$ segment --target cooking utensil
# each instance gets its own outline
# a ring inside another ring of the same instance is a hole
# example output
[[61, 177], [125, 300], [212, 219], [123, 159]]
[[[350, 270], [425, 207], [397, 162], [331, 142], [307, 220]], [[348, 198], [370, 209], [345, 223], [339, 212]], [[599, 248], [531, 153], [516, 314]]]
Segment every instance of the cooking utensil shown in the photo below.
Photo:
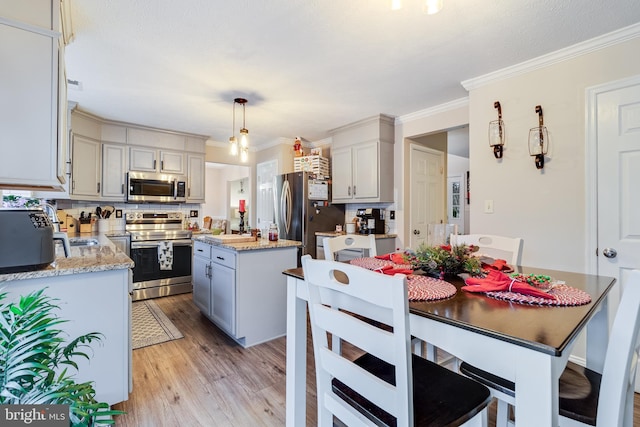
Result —
[[96, 206], [96, 215], [99, 217], [97, 218], [101, 218], [103, 217], [102, 213], [102, 209], [99, 205], [97, 208]]

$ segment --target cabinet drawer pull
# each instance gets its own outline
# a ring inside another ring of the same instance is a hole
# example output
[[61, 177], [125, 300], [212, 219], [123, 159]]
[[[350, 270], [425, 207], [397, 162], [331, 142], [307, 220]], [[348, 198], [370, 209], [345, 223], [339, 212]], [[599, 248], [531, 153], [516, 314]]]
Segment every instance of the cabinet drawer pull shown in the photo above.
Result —
[[216, 256], [217, 259], [224, 261], [226, 259], [224, 257]]

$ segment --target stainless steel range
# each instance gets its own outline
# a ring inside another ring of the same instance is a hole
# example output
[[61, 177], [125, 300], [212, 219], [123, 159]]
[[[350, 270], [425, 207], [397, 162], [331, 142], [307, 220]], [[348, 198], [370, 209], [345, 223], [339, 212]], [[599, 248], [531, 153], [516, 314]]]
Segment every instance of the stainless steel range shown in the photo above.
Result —
[[131, 234], [131, 257], [135, 264], [133, 271], [133, 301], [189, 292], [193, 291], [191, 282], [192, 276], [191, 266], [192, 250], [191, 231], [183, 229], [183, 214], [179, 212], [131, 212], [126, 214], [126, 230]]

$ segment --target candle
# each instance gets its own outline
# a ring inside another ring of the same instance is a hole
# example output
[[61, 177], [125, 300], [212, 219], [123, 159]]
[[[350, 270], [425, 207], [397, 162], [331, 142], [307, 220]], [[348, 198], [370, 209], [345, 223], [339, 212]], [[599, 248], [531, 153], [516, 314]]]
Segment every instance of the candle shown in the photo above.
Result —
[[239, 212], [245, 212], [245, 201], [244, 199], [240, 199], [239, 202]]

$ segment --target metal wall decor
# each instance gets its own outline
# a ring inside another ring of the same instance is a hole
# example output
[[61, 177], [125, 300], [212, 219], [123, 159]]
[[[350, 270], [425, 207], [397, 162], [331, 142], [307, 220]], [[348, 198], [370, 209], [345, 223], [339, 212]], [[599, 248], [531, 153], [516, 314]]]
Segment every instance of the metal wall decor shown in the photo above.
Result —
[[542, 169], [544, 166], [544, 157], [547, 153], [548, 147], [548, 133], [546, 128], [543, 123], [543, 113], [541, 105], [537, 105], [534, 110], [538, 114], [539, 122], [539, 126], [530, 129], [528, 142], [529, 148], [529, 154], [535, 158], [535, 164], [537, 169]]
[[489, 144], [493, 149], [494, 154], [495, 158], [500, 159], [503, 157], [503, 149], [505, 137], [504, 136], [505, 127], [502, 118], [501, 106], [499, 101], [494, 102], [494, 106], [498, 111], [498, 120], [491, 121], [489, 124]]

